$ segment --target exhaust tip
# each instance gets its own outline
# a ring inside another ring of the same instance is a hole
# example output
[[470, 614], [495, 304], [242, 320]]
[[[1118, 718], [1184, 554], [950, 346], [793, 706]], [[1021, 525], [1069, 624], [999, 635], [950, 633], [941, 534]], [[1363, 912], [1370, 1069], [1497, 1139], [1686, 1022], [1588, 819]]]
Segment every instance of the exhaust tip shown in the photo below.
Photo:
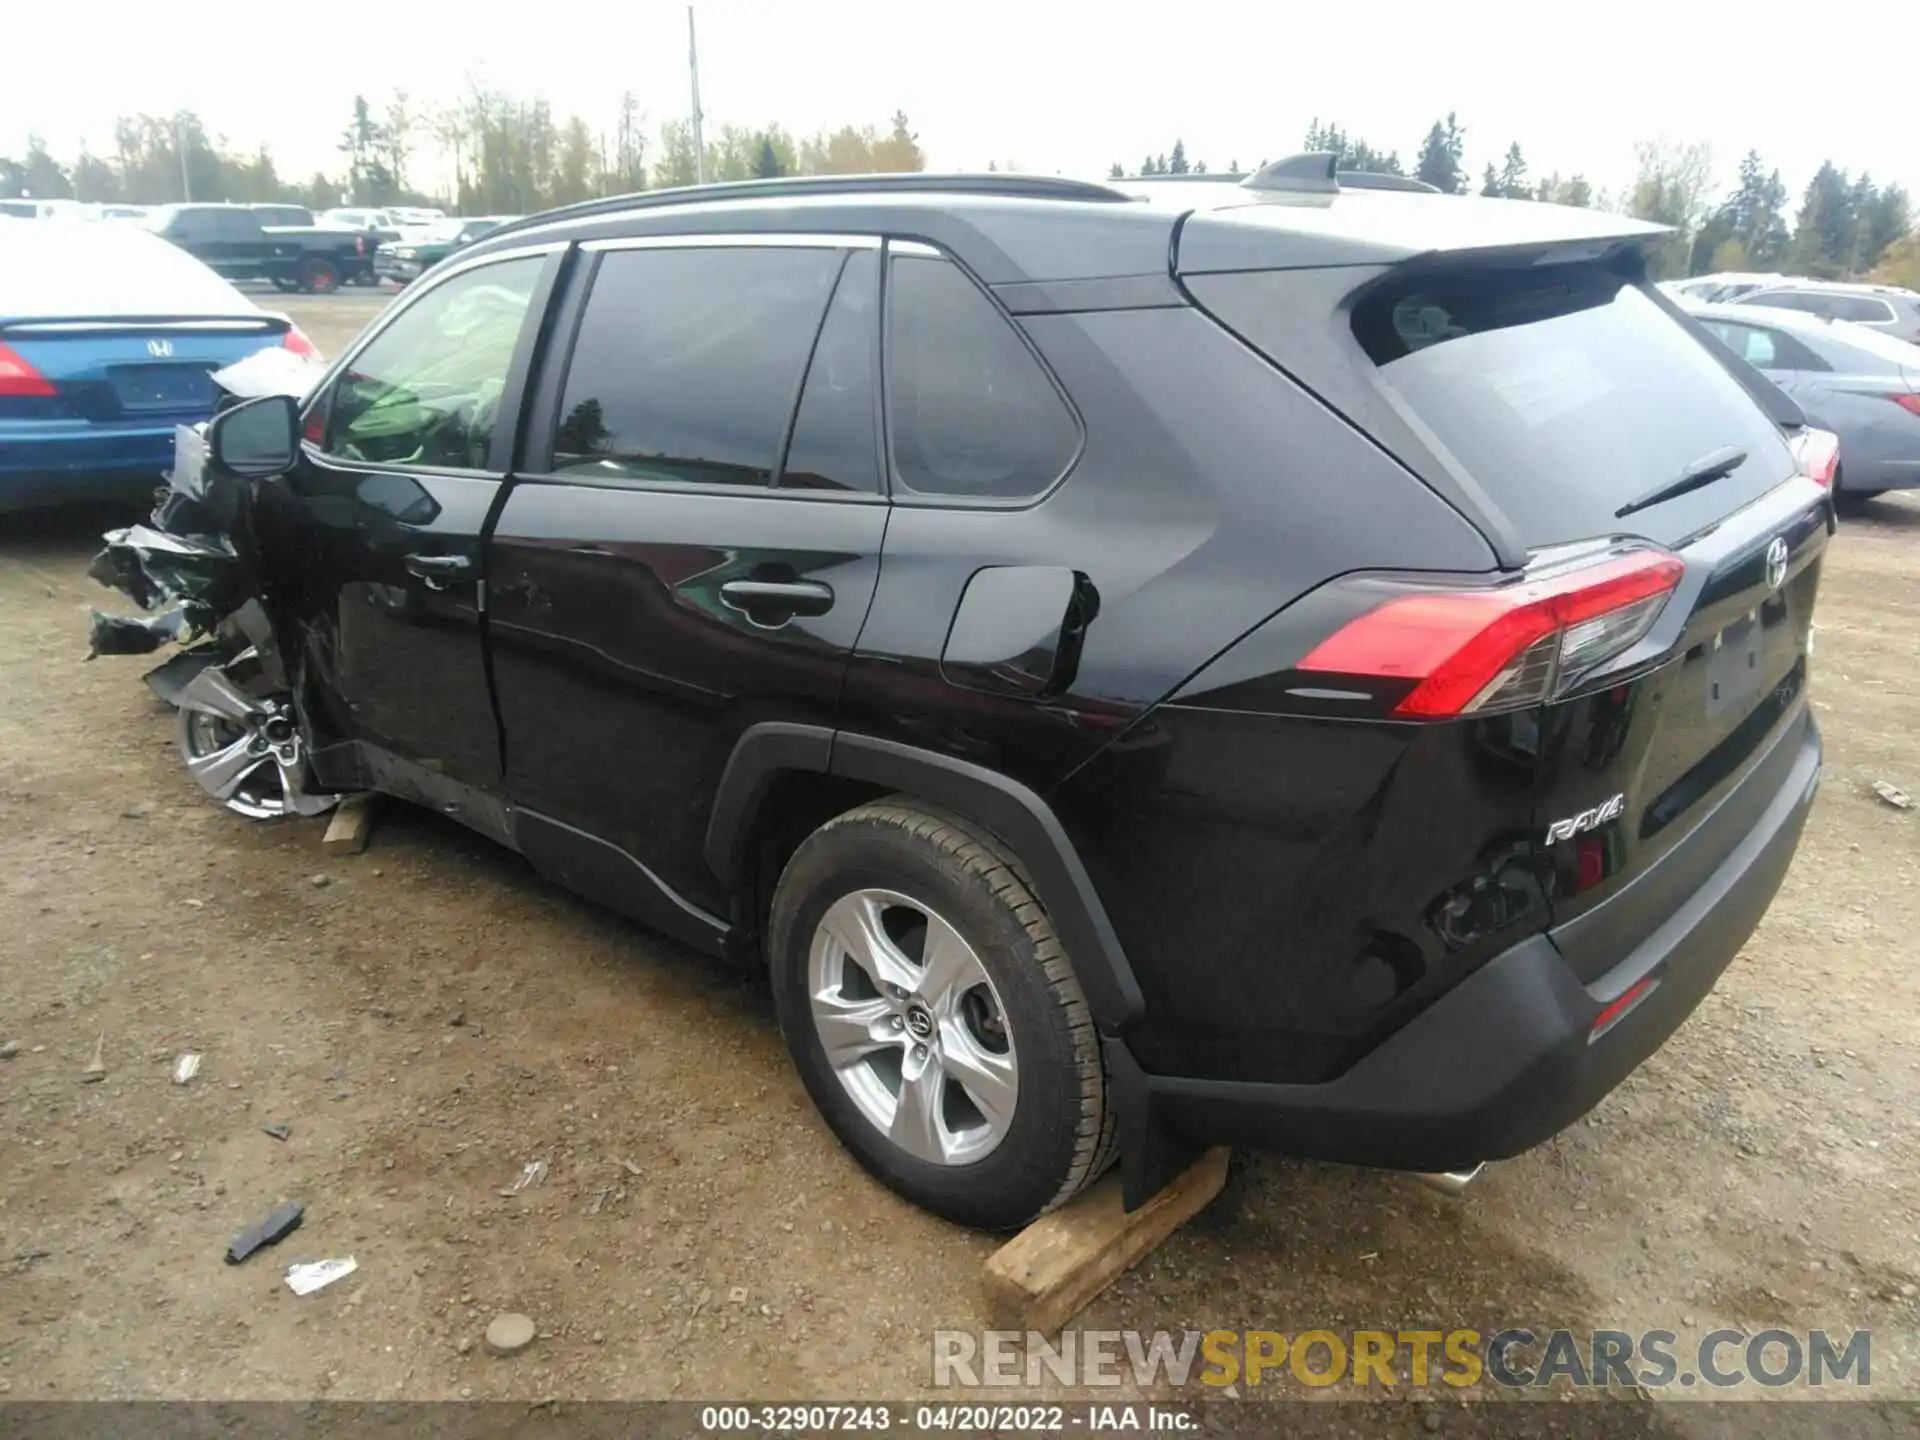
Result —
[[1486, 1166], [1483, 1162], [1465, 1170], [1438, 1172], [1415, 1172], [1413, 1178], [1429, 1188], [1444, 1195], [1457, 1197], [1463, 1194]]

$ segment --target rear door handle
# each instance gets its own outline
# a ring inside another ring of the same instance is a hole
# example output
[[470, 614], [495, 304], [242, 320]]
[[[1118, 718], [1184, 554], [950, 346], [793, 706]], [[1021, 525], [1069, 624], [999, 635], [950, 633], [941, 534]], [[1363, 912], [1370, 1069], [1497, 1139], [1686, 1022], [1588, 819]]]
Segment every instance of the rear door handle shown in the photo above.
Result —
[[449, 582], [467, 577], [474, 568], [472, 557], [458, 554], [445, 555], [409, 554], [405, 559], [405, 567], [410, 574], [426, 581], [431, 589], [443, 589]]
[[724, 582], [719, 591], [723, 603], [746, 614], [753, 623], [768, 626], [778, 626], [797, 615], [820, 615], [831, 609], [835, 596], [830, 586], [818, 581], [773, 581], [744, 579]]

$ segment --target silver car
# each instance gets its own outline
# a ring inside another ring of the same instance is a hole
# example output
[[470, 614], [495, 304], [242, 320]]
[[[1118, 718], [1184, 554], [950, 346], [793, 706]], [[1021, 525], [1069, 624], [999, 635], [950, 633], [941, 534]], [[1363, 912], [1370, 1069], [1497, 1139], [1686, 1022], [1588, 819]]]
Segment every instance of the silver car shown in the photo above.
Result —
[[1840, 440], [1840, 468], [1834, 482], [1835, 497], [1859, 500], [1892, 489], [1920, 487], [1920, 348], [1863, 325], [1823, 319], [1798, 311], [1741, 303], [1689, 306], [1690, 312], [1711, 332], [1795, 399], [1813, 424], [1836, 433]]
[[1842, 320], [1869, 327], [1904, 341], [1920, 344], [1920, 293], [1899, 287], [1799, 279], [1746, 291], [1736, 296], [1722, 292], [1697, 298], [1798, 311], [1831, 320]]

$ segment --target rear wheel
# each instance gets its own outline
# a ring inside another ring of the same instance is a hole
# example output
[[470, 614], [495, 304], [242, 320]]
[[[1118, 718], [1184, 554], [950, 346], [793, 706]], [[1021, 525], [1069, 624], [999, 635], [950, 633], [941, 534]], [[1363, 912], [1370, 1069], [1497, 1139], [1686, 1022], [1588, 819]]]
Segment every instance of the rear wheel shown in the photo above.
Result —
[[339, 287], [339, 273], [331, 262], [317, 257], [311, 257], [303, 262], [299, 277], [299, 288], [306, 293], [330, 293]]
[[807, 1090], [837, 1136], [872, 1174], [909, 1199], [958, 1223], [986, 1229], [1014, 1228], [1072, 1197], [1103, 1170], [1112, 1156], [1113, 1130], [1097, 1036], [1078, 979], [1015, 860], [993, 837], [959, 817], [899, 799], [866, 805], [827, 823], [802, 844], [783, 872], [773, 900], [769, 939], [772, 979], [782, 1031]]

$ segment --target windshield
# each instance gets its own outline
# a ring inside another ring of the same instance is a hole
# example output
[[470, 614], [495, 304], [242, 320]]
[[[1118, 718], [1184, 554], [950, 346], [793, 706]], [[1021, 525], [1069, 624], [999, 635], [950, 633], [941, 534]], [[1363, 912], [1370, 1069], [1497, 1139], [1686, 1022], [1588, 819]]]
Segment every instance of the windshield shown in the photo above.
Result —
[[[1604, 265], [1527, 268], [1457, 267], [1390, 282], [1356, 306], [1352, 327], [1386, 389], [1438, 453], [1493, 500], [1529, 547], [1625, 532], [1670, 542], [1689, 536], [1792, 475], [1795, 467], [1780, 431], [1705, 346], [1677, 324], [1636, 284]], [[1620, 519], [1617, 509], [1731, 447], [1747, 457], [1719, 481]]]

